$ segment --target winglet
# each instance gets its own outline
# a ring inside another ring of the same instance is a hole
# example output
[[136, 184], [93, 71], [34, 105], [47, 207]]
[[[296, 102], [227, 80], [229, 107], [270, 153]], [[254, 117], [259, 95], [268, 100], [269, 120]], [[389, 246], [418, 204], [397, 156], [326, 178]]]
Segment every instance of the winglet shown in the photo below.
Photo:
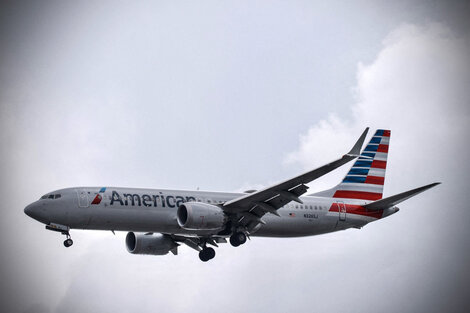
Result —
[[379, 200], [368, 204], [363, 206], [365, 208], [371, 210], [384, 210], [392, 207], [403, 201], [404, 201], [418, 194], [435, 186], [440, 184], [440, 182], [436, 182], [431, 184], [410, 190], [396, 195]]
[[349, 156], [357, 157], [360, 155], [361, 149], [365, 140], [367, 134], [369, 129], [369, 127], [367, 127], [361, 135], [353, 147], [346, 155]]

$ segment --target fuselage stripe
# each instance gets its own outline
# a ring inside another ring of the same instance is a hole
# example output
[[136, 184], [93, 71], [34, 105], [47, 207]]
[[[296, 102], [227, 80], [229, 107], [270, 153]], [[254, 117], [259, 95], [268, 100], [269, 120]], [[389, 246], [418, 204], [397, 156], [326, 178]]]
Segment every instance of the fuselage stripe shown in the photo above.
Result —
[[359, 205], [344, 204], [332, 203], [331, 208], [330, 206], [329, 212], [339, 212], [339, 206], [345, 206], [347, 215], [348, 214], [352, 214], [366, 216], [380, 219], [383, 215], [383, 211], [381, 210], [374, 211], [368, 210]]
[[333, 196], [333, 198], [342, 198], [355, 199], [374, 200], [378, 200], [382, 198], [382, 193], [377, 193], [360, 191], [344, 190], [337, 190]]

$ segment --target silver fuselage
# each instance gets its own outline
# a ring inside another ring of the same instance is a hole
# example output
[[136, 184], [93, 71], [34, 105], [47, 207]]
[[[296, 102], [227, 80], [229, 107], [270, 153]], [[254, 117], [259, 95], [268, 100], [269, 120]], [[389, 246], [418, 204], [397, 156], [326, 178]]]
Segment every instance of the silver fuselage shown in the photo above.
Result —
[[[176, 215], [177, 209], [180, 203], [194, 201], [217, 205], [244, 195], [239, 193], [151, 189], [108, 187], [104, 192], [99, 193], [100, 187], [80, 187], [63, 189], [50, 193], [61, 197], [41, 199], [29, 205], [25, 209], [26, 214], [47, 225], [54, 224], [64, 225], [74, 229], [85, 229], [142, 232], [151, 232], [169, 234], [192, 235], [196, 236], [215, 235], [214, 231], [200, 230], [185, 230], [178, 225]], [[316, 235], [351, 228], [359, 228], [368, 223], [397, 212], [397, 208], [393, 208], [382, 211], [378, 214], [374, 212], [357, 214], [349, 209], [341, 210], [341, 206], [359, 206], [368, 203], [368, 201], [305, 196], [301, 198], [303, 205], [292, 202], [278, 210], [280, 217], [267, 213], [263, 218], [265, 224], [257, 228], [251, 235], [256, 236], [283, 237], [292, 237]]]

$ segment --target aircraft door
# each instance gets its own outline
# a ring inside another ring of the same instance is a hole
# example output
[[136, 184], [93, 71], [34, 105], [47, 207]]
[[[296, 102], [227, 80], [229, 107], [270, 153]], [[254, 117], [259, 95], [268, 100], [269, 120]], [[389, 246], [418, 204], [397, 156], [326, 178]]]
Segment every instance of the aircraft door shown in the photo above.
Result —
[[78, 200], [79, 207], [80, 207], [84, 208], [89, 206], [89, 201], [88, 194], [85, 190], [81, 189], [77, 189], [76, 192], [77, 192]]
[[344, 203], [345, 202], [339, 201], [337, 203], [339, 215], [339, 221], [346, 221], [346, 207]]

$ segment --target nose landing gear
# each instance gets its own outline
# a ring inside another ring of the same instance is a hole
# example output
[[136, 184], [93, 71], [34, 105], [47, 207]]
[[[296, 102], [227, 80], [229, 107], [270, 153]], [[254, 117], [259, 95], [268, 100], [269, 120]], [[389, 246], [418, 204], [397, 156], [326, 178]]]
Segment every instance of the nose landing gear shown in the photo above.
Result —
[[52, 224], [46, 225], [46, 229], [57, 232], [59, 232], [64, 235], [66, 236], [66, 240], [63, 242], [64, 246], [68, 248], [69, 247], [73, 245], [73, 241], [71, 238], [70, 231], [69, 233], [70, 229], [69, 227], [64, 225], [56, 224], [50, 223]]
[[67, 239], [63, 242], [64, 246], [68, 248], [69, 247], [73, 245], [73, 240], [72, 240], [69, 232], [65, 233], [65, 234], [67, 237]]

